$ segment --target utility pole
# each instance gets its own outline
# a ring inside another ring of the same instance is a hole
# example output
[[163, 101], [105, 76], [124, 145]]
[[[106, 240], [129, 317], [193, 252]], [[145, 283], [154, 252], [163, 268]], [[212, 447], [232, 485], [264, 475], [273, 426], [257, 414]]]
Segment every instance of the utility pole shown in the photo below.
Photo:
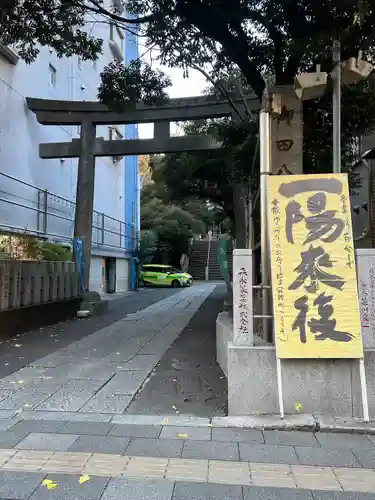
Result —
[[334, 67], [332, 72], [333, 90], [332, 98], [333, 122], [333, 173], [341, 173], [341, 49], [339, 40], [334, 40], [332, 46], [332, 59]]

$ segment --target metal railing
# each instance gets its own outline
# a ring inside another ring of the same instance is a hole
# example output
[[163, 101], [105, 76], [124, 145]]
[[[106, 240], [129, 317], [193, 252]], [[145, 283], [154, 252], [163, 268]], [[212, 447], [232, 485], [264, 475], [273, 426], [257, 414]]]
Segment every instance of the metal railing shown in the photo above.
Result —
[[[61, 196], [19, 179], [6, 173], [0, 172], [0, 230], [31, 235], [38, 237], [51, 239], [55, 242], [72, 241], [74, 228], [75, 202]], [[137, 233], [133, 224], [129, 224], [100, 212], [93, 211], [93, 222], [92, 243], [98, 246], [132, 251], [137, 248]]]

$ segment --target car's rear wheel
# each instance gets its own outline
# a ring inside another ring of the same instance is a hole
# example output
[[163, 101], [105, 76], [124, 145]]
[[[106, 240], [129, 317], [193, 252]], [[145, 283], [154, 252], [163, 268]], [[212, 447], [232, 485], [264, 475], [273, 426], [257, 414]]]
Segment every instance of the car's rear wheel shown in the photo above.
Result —
[[171, 285], [173, 289], [174, 288], [179, 288], [181, 287], [181, 283], [177, 280], [173, 280]]

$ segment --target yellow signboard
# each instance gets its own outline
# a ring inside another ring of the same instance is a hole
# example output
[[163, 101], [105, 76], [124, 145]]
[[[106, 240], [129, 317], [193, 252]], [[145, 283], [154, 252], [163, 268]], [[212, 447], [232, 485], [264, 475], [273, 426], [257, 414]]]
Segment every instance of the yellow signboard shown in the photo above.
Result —
[[277, 358], [362, 358], [363, 354], [352, 231], [348, 183], [346, 174], [323, 174], [314, 175], [270, 176], [268, 182], [269, 229], [271, 250], [272, 281]]

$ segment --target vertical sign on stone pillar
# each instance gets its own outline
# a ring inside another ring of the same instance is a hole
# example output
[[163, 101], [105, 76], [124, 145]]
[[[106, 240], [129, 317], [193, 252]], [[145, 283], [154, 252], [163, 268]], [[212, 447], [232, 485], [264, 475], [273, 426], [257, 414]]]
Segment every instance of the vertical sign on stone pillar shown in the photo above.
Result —
[[252, 284], [252, 253], [250, 249], [235, 249], [233, 252], [233, 343], [236, 345], [253, 345], [253, 307]]
[[10, 270], [9, 261], [5, 260], [0, 263], [0, 310], [5, 310], [9, 308], [9, 299], [10, 277]]
[[375, 249], [356, 249], [357, 276], [358, 282], [359, 305], [360, 309], [361, 327], [363, 343], [364, 347], [375, 347]]
[[272, 144], [271, 149], [272, 173], [277, 174], [299, 174], [303, 172], [303, 130], [302, 101], [297, 98], [292, 86], [276, 86], [271, 89], [271, 93], [278, 97], [281, 96], [279, 113], [273, 113], [271, 121], [271, 140]]
[[15, 260], [10, 262], [10, 291], [9, 304], [11, 309], [16, 309], [20, 307], [20, 303], [21, 273], [22, 273], [21, 269], [21, 265], [19, 261]]
[[55, 262], [48, 262], [49, 285], [49, 300], [52, 301], [56, 301], [56, 300], [58, 296], [58, 285], [57, 270], [57, 266]]
[[34, 305], [37, 305], [41, 303], [41, 280], [40, 267], [39, 262], [34, 262], [33, 265], [33, 271], [32, 269], [33, 277], [34, 297]]
[[41, 302], [44, 303], [48, 302], [49, 294], [49, 280], [47, 262], [43, 261], [41, 261], [39, 265], [40, 265], [41, 279]]
[[23, 271], [22, 276], [21, 299], [20, 305], [23, 306], [27, 306], [31, 304], [31, 269], [32, 269], [31, 265], [32, 265], [29, 261], [25, 261], [22, 263]]
[[56, 262], [56, 266], [57, 284], [57, 300], [64, 300], [64, 288], [63, 267], [63, 263], [61, 262]]

